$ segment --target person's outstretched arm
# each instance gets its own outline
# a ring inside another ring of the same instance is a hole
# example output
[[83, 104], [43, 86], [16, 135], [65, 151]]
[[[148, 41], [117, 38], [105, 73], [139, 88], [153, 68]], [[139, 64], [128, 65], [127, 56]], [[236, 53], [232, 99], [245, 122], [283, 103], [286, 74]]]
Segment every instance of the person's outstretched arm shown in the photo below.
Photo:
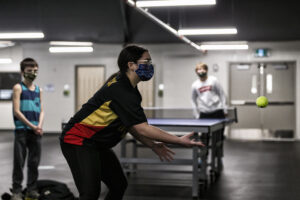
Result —
[[153, 150], [159, 157], [161, 161], [169, 161], [173, 160], [173, 156], [175, 153], [163, 143], [161, 142], [157, 142], [150, 139], [142, 135], [137, 133], [134, 129], [131, 129], [130, 132], [133, 136], [143, 144], [146, 146], [147, 146]]
[[193, 132], [180, 137], [170, 134], [158, 128], [148, 124], [149, 123], [145, 122], [133, 126], [129, 129], [131, 133], [132, 131], [136, 133], [152, 140], [155, 140], [160, 141], [165, 143], [176, 144], [189, 147], [194, 146], [204, 146], [202, 142], [191, 139], [194, 133]]

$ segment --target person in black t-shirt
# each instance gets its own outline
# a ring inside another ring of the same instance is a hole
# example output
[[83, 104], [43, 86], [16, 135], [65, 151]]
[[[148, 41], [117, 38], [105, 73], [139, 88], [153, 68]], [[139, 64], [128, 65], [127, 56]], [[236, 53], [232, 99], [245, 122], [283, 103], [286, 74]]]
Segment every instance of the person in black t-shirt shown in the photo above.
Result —
[[109, 190], [105, 200], [117, 200], [122, 199], [127, 186], [127, 181], [120, 164], [116, 156], [111, 148], [115, 146], [129, 132], [138, 140], [153, 150], [158, 155], [161, 160], [169, 161], [173, 159], [174, 152], [167, 147], [164, 143], [168, 143], [179, 144], [185, 146], [204, 146], [200, 141], [195, 141], [190, 139], [193, 133], [178, 137], [168, 133], [147, 123], [147, 119], [141, 106], [142, 99], [137, 87], [137, 84], [141, 81], [146, 81], [152, 78], [154, 71], [150, 55], [147, 49], [135, 45], [131, 45], [124, 48], [120, 53], [118, 59], [118, 64], [120, 71], [112, 75], [106, 82], [70, 120], [64, 128], [60, 139], [62, 152], [67, 161], [72, 173], [75, 183], [80, 195], [80, 200], [97, 200], [101, 191], [100, 184], [102, 180], [107, 186]]

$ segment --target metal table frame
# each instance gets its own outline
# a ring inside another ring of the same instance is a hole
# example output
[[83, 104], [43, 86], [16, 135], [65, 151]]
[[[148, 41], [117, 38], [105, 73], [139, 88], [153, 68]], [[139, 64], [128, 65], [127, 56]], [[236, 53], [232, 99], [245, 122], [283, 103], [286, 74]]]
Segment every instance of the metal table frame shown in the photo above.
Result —
[[[222, 162], [222, 158], [217, 154], [218, 148], [221, 148], [222, 138], [220, 131], [225, 128], [226, 124], [231, 122], [233, 122], [227, 119], [148, 119], [148, 123], [152, 125], [167, 131], [184, 132], [194, 132], [194, 136], [196, 140], [200, 140], [204, 135], [206, 148], [192, 147], [193, 153], [192, 159], [176, 159], [167, 164], [179, 165], [192, 165], [192, 198], [198, 198], [199, 192], [199, 180], [205, 181], [207, 184], [208, 180], [208, 167], [210, 167], [210, 173], [220, 173], [220, 163], [215, 163], [216, 157], [218, 162]], [[126, 167], [126, 164], [133, 164], [133, 171], [138, 171], [136, 165], [139, 164], [165, 164], [167, 163], [161, 163], [159, 159], [155, 159], [137, 158], [137, 144], [134, 140], [133, 145], [133, 158], [126, 158], [126, 144], [127, 142], [125, 138], [121, 143], [121, 156], [120, 160], [124, 167], [125, 171], [129, 169]], [[208, 163], [208, 158], [210, 154], [210, 163]], [[171, 120], [174, 123], [167, 123]]]

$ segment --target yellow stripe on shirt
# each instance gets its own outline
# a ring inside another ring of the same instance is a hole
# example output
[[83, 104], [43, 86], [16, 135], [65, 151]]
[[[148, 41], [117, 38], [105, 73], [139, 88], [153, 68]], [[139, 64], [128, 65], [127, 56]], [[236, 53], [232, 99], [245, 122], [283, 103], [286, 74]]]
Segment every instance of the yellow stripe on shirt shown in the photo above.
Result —
[[103, 104], [96, 110], [79, 123], [93, 126], [107, 126], [115, 120], [115, 119], [119, 117], [110, 109], [109, 105], [111, 102], [112, 101], [108, 101]]
[[107, 83], [108, 88], [111, 84], [118, 82], [117, 81], [116, 77], [115, 76], [114, 78]]

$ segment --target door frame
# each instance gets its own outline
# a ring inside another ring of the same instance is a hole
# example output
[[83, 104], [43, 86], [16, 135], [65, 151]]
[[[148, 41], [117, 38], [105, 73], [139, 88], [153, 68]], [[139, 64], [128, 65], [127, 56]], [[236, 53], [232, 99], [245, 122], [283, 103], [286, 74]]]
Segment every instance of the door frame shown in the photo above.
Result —
[[[227, 63], [228, 69], [228, 83], [227, 81], [228, 87], [228, 104], [231, 105], [231, 96], [232, 90], [230, 86], [231, 86], [231, 81], [232, 79], [230, 71], [230, 68], [232, 64], [247, 64], [251, 65], [253, 64], [257, 64], [257, 65], [261, 63], [266, 64], [270, 64], [287, 63], [294, 63], [295, 65], [295, 72], [297, 69], [297, 61], [295, 60], [278, 60], [274, 61], [272, 60], [268, 61], [266, 60], [260, 61], [254, 60], [256, 61], [230, 61]], [[296, 81], [296, 73], [294, 73], [294, 80]], [[295, 95], [294, 104], [295, 106], [296, 104], [296, 97]], [[294, 93], [296, 94], [296, 86], [294, 89]], [[296, 82], [294, 83], [296, 84]]]
[[[231, 82], [232, 78], [231, 71], [231, 67], [234, 63], [235, 65], [240, 64], [248, 64], [250, 65], [255, 64], [257, 65], [261, 63], [265, 64], [292, 63], [293, 63], [295, 69], [294, 78], [295, 82], [293, 83], [295, 84], [294, 91], [295, 96], [294, 97], [294, 103], [293, 103], [295, 110], [295, 124], [293, 128], [294, 134], [294, 135], [293, 139], [297, 139], [297, 99], [296, 95], [297, 87], [296, 88], [297, 80], [297, 60], [261, 60], [263, 61], [255, 60], [251, 60], [247, 61], [229, 61], [227, 62], [228, 72], [228, 83], [227, 81], [228, 87], [228, 105], [231, 106], [235, 106], [231, 104], [232, 98], [231, 100], [232, 93]], [[229, 137], [231, 137], [230, 133], [232, 128], [230, 125], [228, 131]]]

